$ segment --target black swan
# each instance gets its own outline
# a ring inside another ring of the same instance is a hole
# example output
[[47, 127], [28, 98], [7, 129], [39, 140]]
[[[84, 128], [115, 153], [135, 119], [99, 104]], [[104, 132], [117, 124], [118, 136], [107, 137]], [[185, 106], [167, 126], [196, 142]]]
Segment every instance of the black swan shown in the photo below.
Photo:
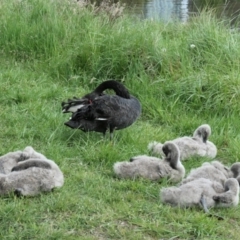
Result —
[[[64, 123], [65, 125], [71, 128], [76, 129], [80, 129], [85, 132], [92, 131], [101, 132], [105, 135], [106, 131], [109, 129], [110, 133], [110, 137], [112, 140], [113, 131], [125, 128], [129, 126], [137, 120], [141, 113], [141, 105], [138, 99], [130, 95], [129, 92], [123, 84], [117, 81], [113, 80], [107, 80], [102, 83], [92, 92], [88, 94], [81, 98], [70, 99], [66, 102], [62, 102], [62, 109], [64, 113], [72, 112], [72, 116], [70, 120]], [[116, 95], [108, 95], [103, 92], [107, 89], [111, 89], [115, 91]]]

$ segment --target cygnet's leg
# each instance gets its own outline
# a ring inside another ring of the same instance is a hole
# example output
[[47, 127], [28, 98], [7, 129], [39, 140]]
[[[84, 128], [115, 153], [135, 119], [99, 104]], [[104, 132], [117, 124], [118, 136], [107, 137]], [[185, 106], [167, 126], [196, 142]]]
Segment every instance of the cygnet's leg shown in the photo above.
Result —
[[203, 208], [205, 212], [205, 213], [209, 213], [209, 210], [208, 210], [206, 202], [203, 194], [201, 196], [200, 203]]
[[200, 200], [200, 203], [202, 206], [206, 214], [207, 212], [208, 216], [213, 217], [215, 217], [219, 220], [223, 220], [224, 218], [220, 216], [213, 214], [209, 213], [209, 211], [207, 207], [205, 199], [203, 193]]

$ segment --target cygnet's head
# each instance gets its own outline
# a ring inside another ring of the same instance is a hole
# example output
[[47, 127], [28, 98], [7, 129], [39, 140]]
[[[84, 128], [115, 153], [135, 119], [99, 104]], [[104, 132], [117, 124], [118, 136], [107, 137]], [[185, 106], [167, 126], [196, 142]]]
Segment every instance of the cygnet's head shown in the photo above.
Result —
[[206, 124], [204, 124], [200, 126], [194, 131], [193, 137], [196, 138], [202, 139], [203, 142], [206, 143], [208, 139], [211, 134], [211, 129], [210, 125]]
[[231, 172], [232, 171], [234, 179], [235, 178], [236, 178], [240, 176], [240, 162], [237, 162], [233, 164], [232, 165], [230, 168]]
[[176, 144], [170, 141], [166, 141], [168, 142], [165, 142], [162, 148], [162, 150], [166, 156], [166, 160], [169, 162], [171, 167], [175, 169], [176, 169], [177, 165], [180, 160], [180, 152]]
[[28, 158], [39, 159], [47, 159], [44, 155], [40, 153], [35, 151], [33, 148], [34, 147], [28, 146], [23, 150], [23, 153], [28, 155]]
[[237, 180], [238, 179], [232, 178], [230, 178], [226, 180], [224, 184], [225, 191], [229, 191], [230, 190], [236, 192], [240, 191], [239, 190], [239, 184]]

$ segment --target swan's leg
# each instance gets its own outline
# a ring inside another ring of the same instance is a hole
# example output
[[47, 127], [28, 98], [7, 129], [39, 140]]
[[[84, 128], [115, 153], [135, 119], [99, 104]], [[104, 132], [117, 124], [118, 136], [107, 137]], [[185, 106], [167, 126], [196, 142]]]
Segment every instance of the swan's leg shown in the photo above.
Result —
[[110, 132], [110, 140], [113, 140], [113, 132]]
[[113, 136], [114, 128], [113, 129], [110, 125], [109, 129], [110, 133], [110, 141], [113, 140]]
[[103, 132], [103, 137], [105, 140], [106, 136], [106, 132], [107, 131]]

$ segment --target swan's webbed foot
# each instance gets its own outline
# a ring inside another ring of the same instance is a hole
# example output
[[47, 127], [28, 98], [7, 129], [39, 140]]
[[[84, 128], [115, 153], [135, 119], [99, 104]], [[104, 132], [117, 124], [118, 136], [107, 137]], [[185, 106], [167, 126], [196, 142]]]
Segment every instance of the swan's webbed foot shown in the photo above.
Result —
[[19, 197], [23, 196], [22, 191], [22, 189], [20, 188], [18, 188], [14, 190], [14, 194], [18, 197]]

